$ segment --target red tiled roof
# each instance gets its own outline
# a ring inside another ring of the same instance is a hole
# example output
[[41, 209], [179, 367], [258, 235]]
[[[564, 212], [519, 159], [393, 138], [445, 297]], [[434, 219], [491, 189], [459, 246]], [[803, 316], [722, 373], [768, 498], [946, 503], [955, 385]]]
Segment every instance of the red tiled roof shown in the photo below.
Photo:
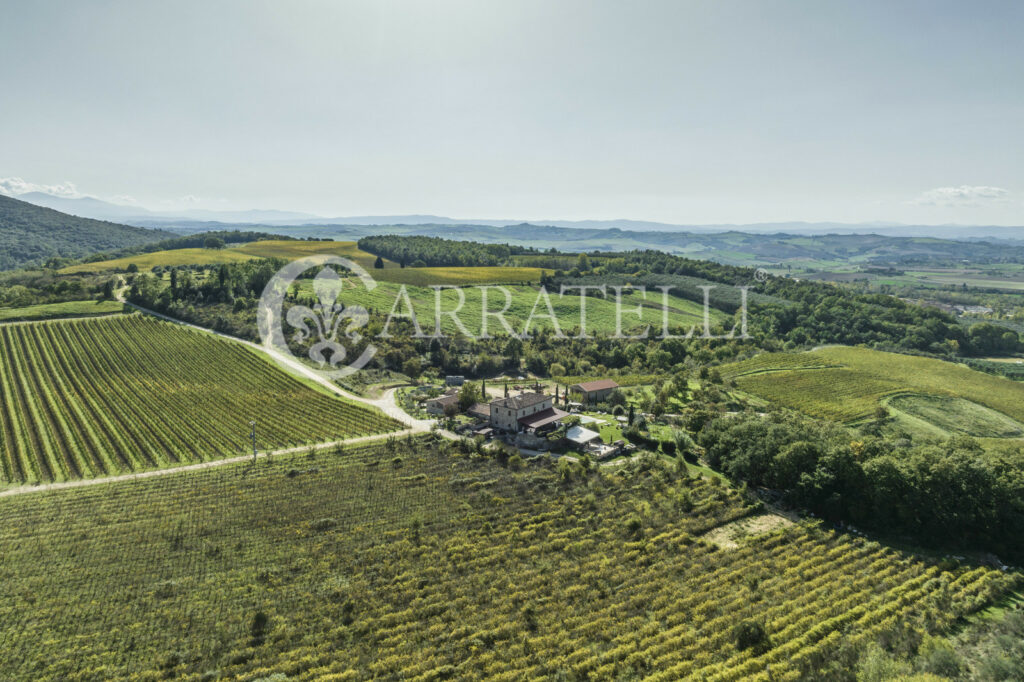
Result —
[[568, 413], [556, 408], [550, 407], [534, 414], [522, 417], [518, 419], [518, 423], [527, 428], [531, 428], [535, 429], [559, 420], [567, 416]]
[[619, 386], [614, 380], [606, 379], [575, 384], [572, 388], [582, 392], [589, 392], [615, 388]]

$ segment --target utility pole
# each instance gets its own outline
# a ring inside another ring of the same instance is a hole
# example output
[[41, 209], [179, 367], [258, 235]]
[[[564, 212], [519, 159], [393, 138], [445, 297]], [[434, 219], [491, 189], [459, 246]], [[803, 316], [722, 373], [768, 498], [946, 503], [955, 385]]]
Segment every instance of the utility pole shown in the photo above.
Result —
[[253, 451], [253, 460], [255, 463], [257, 456], [256, 438], [256, 434], [255, 427], [256, 423], [253, 419], [248, 423], [251, 427], [251, 435]]

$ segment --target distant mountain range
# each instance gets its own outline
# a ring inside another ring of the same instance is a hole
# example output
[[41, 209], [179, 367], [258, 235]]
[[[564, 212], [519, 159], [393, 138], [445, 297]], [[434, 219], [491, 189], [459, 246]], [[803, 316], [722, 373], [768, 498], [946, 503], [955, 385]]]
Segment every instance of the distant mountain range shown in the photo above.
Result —
[[[352, 241], [368, 235], [420, 235], [488, 243], [503, 243], [569, 252], [649, 249], [736, 265], [785, 267], [797, 273], [865, 266], [933, 263], [954, 264], [969, 263], [1024, 262], [1024, 229], [1001, 228], [1008, 237], [982, 239], [975, 234], [956, 240], [938, 238], [936, 226], [927, 227], [925, 236], [843, 233], [841, 224], [801, 224], [807, 230], [828, 228], [828, 234], [795, 234], [791, 224], [766, 224], [727, 230], [727, 226], [697, 226], [693, 229], [655, 223], [656, 229], [640, 229], [650, 223], [628, 221], [633, 230], [613, 226], [617, 221], [552, 221], [561, 225], [522, 223], [510, 225], [497, 221], [467, 224], [445, 222], [419, 223], [414, 220], [451, 220], [432, 216], [368, 216], [342, 219], [344, 224], [308, 222], [296, 225], [272, 221], [207, 221], [192, 219], [144, 219], [164, 230], [119, 224], [137, 220], [129, 216], [116, 223], [81, 217], [0, 195], [0, 270], [41, 263], [53, 257], [77, 257], [165, 240], [177, 236], [224, 229], [267, 234], [277, 234], [294, 238], [326, 238]], [[45, 200], [68, 211], [109, 211], [129, 208], [90, 198], [70, 199], [33, 194], [37, 201]], [[236, 218], [251, 212], [236, 212]], [[275, 212], [258, 212], [261, 217]]]
[[[291, 226], [311, 228], [317, 226], [336, 228], [340, 226], [422, 226], [431, 225], [503, 227], [523, 224], [521, 219], [462, 219], [426, 214], [324, 217], [308, 213], [271, 210], [249, 210], [223, 211], [200, 209], [173, 211], [152, 211], [141, 207], [117, 204], [90, 197], [70, 198], [33, 192], [17, 196], [21, 200], [81, 217], [117, 221], [138, 226], [160, 228], [176, 227], [181, 231], [196, 231], [202, 229], [223, 229], [238, 225], [269, 227]], [[620, 219], [616, 220], [531, 220], [528, 224], [566, 228], [593, 230], [615, 229], [632, 232], [712, 233], [739, 232], [757, 234], [823, 235], [828, 234], [871, 234], [900, 237], [930, 237], [959, 240], [1024, 240], [1024, 226], [1014, 227], [979, 225], [913, 225], [884, 222], [862, 223], [814, 222], [781, 222], [746, 224], [672, 224], [650, 221]]]
[[152, 211], [142, 207], [117, 204], [90, 197], [61, 197], [39, 192], [31, 192], [16, 196], [17, 199], [73, 215], [102, 220], [115, 220], [132, 223], [161, 223], [187, 221], [215, 221], [229, 223], [261, 222], [265, 224], [299, 222], [316, 219], [316, 215], [296, 212], [269, 210], [221, 211], [197, 209], [169, 212]]

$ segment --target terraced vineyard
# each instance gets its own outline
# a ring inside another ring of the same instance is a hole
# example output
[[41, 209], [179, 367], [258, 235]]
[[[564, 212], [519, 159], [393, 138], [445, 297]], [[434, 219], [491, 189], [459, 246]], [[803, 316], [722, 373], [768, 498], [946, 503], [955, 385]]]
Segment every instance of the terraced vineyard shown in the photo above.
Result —
[[[775, 403], [815, 416], [846, 422], [853, 422], [871, 417], [879, 406], [891, 397], [911, 394], [963, 399], [957, 403], [946, 401], [947, 412], [958, 405], [964, 408], [935, 425], [938, 429], [980, 435], [1005, 435], [1014, 431], [1019, 422], [1024, 422], [1024, 384], [970, 369], [965, 366], [939, 360], [843, 346], [831, 346], [803, 353], [768, 353], [721, 367], [723, 377], [735, 379], [742, 390]], [[987, 429], [997, 421], [1008, 423], [992, 432]], [[928, 414], [925, 405], [913, 409], [914, 413]]]
[[137, 315], [8, 325], [0, 326], [0, 386], [4, 402], [0, 411], [0, 479], [5, 482], [59, 481], [202, 461], [244, 453], [249, 445], [249, 420], [257, 420], [259, 448], [272, 448], [388, 431], [401, 427], [387, 416], [314, 390], [243, 347], [209, 335]]
[[[598, 475], [569, 467], [531, 466], [518, 472], [424, 436], [378, 443], [329, 454], [294, 454], [274, 461], [0, 500], [0, 539], [5, 589], [0, 598], [0, 669], [16, 679], [254, 680], [280, 674], [290, 680], [425, 679], [623, 679], [794, 680], [849, 669], [868, 642], [904, 647], [927, 631], [942, 631], [958, 617], [982, 608], [1018, 579], [990, 569], [931, 564], [869, 542], [802, 525], [747, 539], [729, 551], [703, 539], [704, 533], [751, 512], [738, 493], [709, 480], [691, 478], [651, 459]], [[737, 625], [761, 624], [766, 636], [740, 646]]]

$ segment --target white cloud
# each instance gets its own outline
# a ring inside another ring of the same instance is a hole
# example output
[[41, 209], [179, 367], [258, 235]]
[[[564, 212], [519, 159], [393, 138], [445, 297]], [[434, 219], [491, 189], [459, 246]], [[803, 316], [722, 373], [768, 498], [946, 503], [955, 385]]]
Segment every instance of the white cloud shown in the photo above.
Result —
[[911, 202], [915, 204], [946, 207], [973, 207], [985, 204], [1005, 201], [1009, 199], [1009, 192], [1005, 189], [997, 187], [962, 185], [958, 187], [942, 187], [929, 190], [924, 192]]
[[29, 182], [17, 177], [8, 177], [6, 178], [0, 178], [0, 193], [11, 195], [17, 195], [32, 192], [41, 192], [56, 196], [72, 198], [82, 196], [74, 184], [70, 182], [65, 182], [53, 185], [46, 185]]

